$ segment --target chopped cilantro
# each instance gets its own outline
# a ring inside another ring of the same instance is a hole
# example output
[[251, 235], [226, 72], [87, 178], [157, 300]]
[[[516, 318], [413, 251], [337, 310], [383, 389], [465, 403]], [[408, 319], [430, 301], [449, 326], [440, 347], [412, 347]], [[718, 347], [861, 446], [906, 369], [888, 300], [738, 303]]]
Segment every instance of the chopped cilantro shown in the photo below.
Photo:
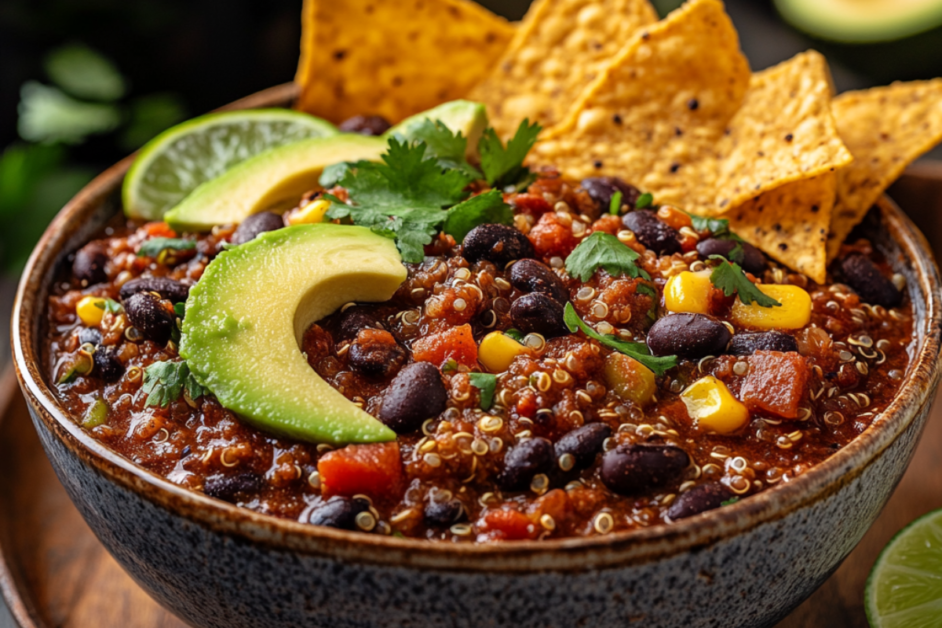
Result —
[[723, 291], [724, 295], [728, 297], [738, 293], [739, 300], [747, 306], [754, 301], [761, 307], [767, 307], [782, 306], [779, 302], [760, 291], [758, 287], [749, 280], [742, 269], [737, 263], [730, 261], [719, 255], [711, 255], [710, 259], [719, 260], [721, 263], [715, 267], [711, 274], [710, 279], [714, 286]]
[[123, 308], [122, 308], [121, 304], [114, 300], [109, 298], [102, 301], [95, 301], [94, 306], [105, 311], [113, 314], [117, 314], [121, 312]]
[[185, 317], [186, 306], [185, 302], [178, 302], [173, 305], [174, 312], [177, 317], [181, 319]]
[[610, 202], [609, 213], [612, 215], [617, 215], [620, 213], [621, 203], [622, 205], [623, 193], [620, 191], [616, 191], [613, 195]]
[[491, 128], [485, 129], [478, 145], [480, 156], [481, 168], [487, 182], [496, 188], [503, 189], [509, 186], [516, 186], [531, 175], [529, 169], [523, 166], [523, 161], [534, 144], [542, 127], [536, 123], [531, 125], [528, 119], [523, 119], [513, 138], [509, 140], [505, 148], [496, 132]]
[[730, 239], [742, 243], [742, 239], [731, 231], [728, 219], [720, 218], [710, 218], [688, 214], [691, 219], [693, 228], [697, 231], [709, 231], [713, 237], [720, 239]]
[[467, 200], [451, 208], [447, 212], [442, 230], [446, 233], [454, 237], [457, 242], [461, 243], [468, 232], [478, 225], [498, 223], [508, 225], [513, 224], [513, 211], [503, 200], [503, 194], [498, 190], [490, 190]]
[[726, 506], [734, 504], [739, 501], [739, 497], [733, 497], [727, 500], [721, 502], [720, 506]]
[[196, 399], [206, 394], [209, 391], [198, 383], [185, 362], [158, 361], [145, 368], [143, 380], [143, 392], [147, 395], [146, 406], [156, 406], [165, 407], [179, 398], [185, 389], [191, 400]]
[[522, 341], [525, 335], [519, 330], [515, 328], [509, 328], [502, 333], [507, 336], [513, 339], [518, 342]]
[[471, 385], [479, 389], [480, 393], [480, 408], [487, 411], [492, 406], [496, 384], [496, 375], [492, 374], [474, 372], [476, 373], [469, 373], [469, 378]]
[[157, 257], [162, 251], [170, 249], [178, 251], [195, 249], [196, 245], [195, 241], [178, 238], [171, 238], [157, 237], [146, 240], [141, 246], [137, 253], [137, 257]]
[[642, 193], [638, 198], [635, 205], [637, 209], [643, 209], [647, 208], [653, 204], [653, 195], [650, 193]]
[[596, 340], [605, 346], [616, 350], [636, 360], [659, 376], [664, 375], [670, 368], [677, 366], [677, 356], [671, 356], [655, 357], [650, 355], [648, 348], [644, 343], [621, 341], [610, 335], [604, 335], [600, 334], [590, 327], [580, 319], [571, 303], [567, 303], [564, 312], [564, 321], [570, 331], [574, 333], [581, 330], [585, 335]]
[[441, 369], [443, 373], [457, 372], [458, 368], [458, 362], [453, 358], [448, 358], [444, 364]]
[[596, 231], [582, 241], [566, 259], [565, 264], [568, 273], [584, 282], [589, 280], [598, 268], [602, 268], [612, 276], [627, 275], [633, 278], [641, 277], [645, 279], [650, 279], [649, 275], [635, 264], [639, 254], [624, 244], [616, 237], [606, 233]]
[[467, 140], [460, 131], [455, 134], [440, 120], [423, 119], [411, 132], [412, 140], [425, 143], [428, 155], [437, 159], [438, 163], [444, 168], [462, 171], [473, 179], [480, 179], [484, 177], [479, 170], [467, 162], [466, 158]]

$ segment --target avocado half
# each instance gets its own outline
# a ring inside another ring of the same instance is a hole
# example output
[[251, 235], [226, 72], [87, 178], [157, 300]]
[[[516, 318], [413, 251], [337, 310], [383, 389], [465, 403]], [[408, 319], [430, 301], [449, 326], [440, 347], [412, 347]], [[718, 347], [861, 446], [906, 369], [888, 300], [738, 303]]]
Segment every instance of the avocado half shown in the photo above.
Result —
[[931, 78], [942, 72], [942, 0], [865, 0], [775, 0], [776, 8], [787, 22], [817, 40], [816, 45], [826, 56], [837, 59], [847, 66], [879, 82]]
[[223, 252], [209, 264], [199, 282], [191, 289], [181, 330], [180, 353], [200, 383], [211, 391], [222, 405], [259, 429], [300, 440], [336, 444], [378, 442], [395, 440], [395, 433], [335, 390], [311, 368], [301, 350], [302, 335], [311, 324], [350, 302], [380, 302], [390, 299], [407, 275], [394, 241], [363, 227], [328, 224], [305, 224], [269, 232], [245, 244]]

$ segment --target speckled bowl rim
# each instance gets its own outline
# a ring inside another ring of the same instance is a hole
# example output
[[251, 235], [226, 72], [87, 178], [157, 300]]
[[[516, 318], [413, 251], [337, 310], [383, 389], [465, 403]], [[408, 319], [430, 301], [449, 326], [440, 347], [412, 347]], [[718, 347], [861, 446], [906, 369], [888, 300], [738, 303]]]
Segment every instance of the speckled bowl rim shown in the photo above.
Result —
[[[891, 200], [885, 197], [878, 202], [884, 226], [912, 267], [909, 281], [916, 279], [925, 304], [926, 325], [923, 340], [896, 398], [862, 435], [821, 463], [791, 482], [781, 483], [736, 504], [674, 523], [602, 536], [540, 541], [458, 544], [357, 533], [303, 524], [247, 510], [181, 487], [132, 463], [85, 433], [60, 405], [41, 373], [37, 337], [44, 308], [40, 299], [62, 249], [69, 241], [70, 234], [113, 193], [133, 160], [133, 154], [105, 171], [74, 197], [50, 224], [26, 265], [14, 305], [11, 333], [14, 361], [21, 388], [46, 427], [86, 464], [118, 484], [179, 515], [218, 532], [270, 547], [347, 561], [424, 569], [478, 572], [579, 571], [646, 563], [703, 547], [777, 519], [840, 490], [874, 461], [912, 422], [922, 408], [930, 403], [941, 376], [940, 333], [942, 314], [939, 273], [925, 238]], [[230, 109], [288, 105], [297, 93], [293, 83], [268, 89], [224, 107]]]

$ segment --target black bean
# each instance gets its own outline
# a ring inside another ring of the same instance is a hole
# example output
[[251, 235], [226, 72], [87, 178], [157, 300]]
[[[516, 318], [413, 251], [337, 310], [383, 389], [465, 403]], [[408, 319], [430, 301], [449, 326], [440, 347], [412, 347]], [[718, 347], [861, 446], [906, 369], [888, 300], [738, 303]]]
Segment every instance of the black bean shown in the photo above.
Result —
[[412, 432], [420, 428], [424, 421], [437, 415], [445, 410], [448, 395], [438, 369], [428, 362], [418, 362], [404, 367], [392, 381], [383, 399], [379, 414], [380, 420], [399, 434]]
[[362, 115], [357, 115], [343, 121], [338, 127], [341, 131], [351, 133], [356, 133], [369, 136], [378, 136], [382, 135], [391, 128], [391, 123], [381, 116], [375, 115], [366, 116]]
[[688, 517], [710, 510], [718, 508], [726, 501], [734, 497], [733, 493], [725, 486], [719, 483], [708, 483], [699, 485], [679, 495], [672, 503], [667, 512], [668, 517], [673, 520], [677, 520]]
[[334, 496], [311, 511], [308, 520], [309, 524], [348, 530], [356, 530], [356, 515], [369, 510], [369, 502], [361, 498], [351, 498], [340, 496]]
[[580, 470], [591, 466], [594, 462], [598, 453], [602, 450], [603, 442], [612, 435], [611, 427], [603, 423], [589, 423], [571, 431], [558, 440], [554, 446], [555, 455], [558, 463], [560, 458], [565, 454], [573, 456], [575, 463], [573, 469]]
[[504, 468], [498, 478], [498, 482], [503, 490], [523, 490], [528, 488], [534, 475], [541, 473], [548, 473], [552, 471], [555, 460], [553, 446], [547, 438], [535, 437], [523, 441], [508, 451], [504, 459]]
[[669, 485], [679, 480], [690, 462], [689, 456], [681, 448], [664, 445], [649, 445], [621, 444], [603, 454], [600, 477], [603, 483], [613, 492], [624, 495], [634, 495]]
[[427, 525], [434, 527], [445, 527], [450, 526], [466, 518], [466, 511], [462, 503], [459, 500], [453, 499], [446, 501], [431, 501], [424, 506], [423, 513], [424, 519]]
[[114, 347], [99, 347], [93, 355], [94, 368], [98, 375], [106, 382], [114, 382], [118, 380], [125, 371], [125, 367], [118, 358]]
[[166, 343], [170, 338], [175, 325], [175, 316], [165, 308], [160, 298], [149, 292], [141, 292], [131, 296], [125, 303], [125, 309], [129, 322], [140, 331], [143, 337], [162, 345]]
[[535, 253], [532, 245], [528, 238], [521, 232], [509, 226], [498, 224], [484, 224], [474, 228], [466, 235], [463, 244], [463, 256], [471, 263], [483, 260], [487, 260], [502, 268], [510, 261], [534, 257]]
[[658, 356], [674, 355], [688, 359], [699, 359], [709, 355], [716, 356], [724, 353], [731, 338], [728, 328], [720, 322], [708, 316], [700, 314], [683, 313], [669, 315], [657, 320], [648, 332], [647, 345], [653, 355]]
[[264, 485], [264, 479], [261, 475], [251, 472], [244, 472], [233, 476], [215, 475], [206, 479], [203, 490], [206, 495], [229, 502], [235, 501], [240, 497], [247, 496], [261, 489]]
[[659, 219], [653, 211], [645, 210], [630, 211], [622, 217], [622, 221], [625, 227], [633, 232], [641, 244], [660, 255], [667, 255], [681, 252], [678, 236], [678, 232]]
[[844, 280], [860, 297], [865, 303], [891, 308], [899, 305], [902, 299], [902, 293], [891, 280], [884, 276], [874, 262], [867, 256], [854, 253], [841, 260], [840, 267]]
[[707, 258], [711, 255], [720, 255], [729, 259], [730, 252], [738, 245], [742, 246], [742, 261], [740, 265], [744, 270], [757, 276], [766, 269], [767, 261], [763, 253], [751, 244], [728, 239], [708, 238], [697, 243], [697, 251], [702, 257]]
[[141, 277], [127, 282], [120, 288], [120, 297], [123, 302], [138, 292], [154, 292], [173, 303], [185, 302], [188, 297], [190, 286], [166, 277]]
[[262, 212], [251, 215], [243, 220], [239, 225], [233, 235], [231, 240], [232, 244], [239, 245], [243, 244], [252, 240], [262, 233], [282, 229], [285, 225], [282, 215], [271, 212]]
[[557, 301], [564, 304], [569, 300], [569, 294], [561, 278], [547, 266], [533, 259], [523, 259], [513, 264], [510, 270], [509, 277], [510, 283], [521, 292], [530, 293], [535, 292], [545, 294]]
[[341, 313], [339, 322], [337, 326], [337, 337], [340, 342], [349, 342], [356, 338], [360, 331], [364, 329], [378, 329], [382, 328], [375, 316], [369, 309], [357, 306], [353, 306], [348, 308]]
[[105, 269], [108, 258], [106, 245], [99, 241], [93, 241], [80, 249], [76, 252], [72, 268], [73, 276], [83, 287], [104, 282], [108, 279]]
[[349, 348], [348, 358], [350, 365], [355, 371], [367, 376], [387, 377], [395, 373], [400, 369], [406, 358], [405, 350], [397, 343], [391, 334], [385, 331], [369, 330], [363, 330]]
[[617, 177], [603, 176], [586, 178], [581, 181], [581, 186], [598, 205], [601, 213], [607, 213], [610, 208], [611, 200], [616, 192], [622, 191], [622, 204], [634, 208], [641, 193], [638, 189]]
[[542, 293], [537, 292], [522, 296], [513, 302], [510, 312], [513, 325], [524, 333], [537, 333], [547, 338], [566, 335], [570, 333], [564, 322], [564, 307], [561, 303]]
[[731, 355], [747, 356], [759, 351], [798, 352], [798, 343], [794, 337], [778, 331], [770, 331], [758, 333], [739, 333], [734, 335], [726, 352]]
[[102, 341], [102, 337], [100, 331], [94, 328], [86, 328], [82, 327], [79, 332], [78, 337], [80, 344], [91, 344], [97, 347]]

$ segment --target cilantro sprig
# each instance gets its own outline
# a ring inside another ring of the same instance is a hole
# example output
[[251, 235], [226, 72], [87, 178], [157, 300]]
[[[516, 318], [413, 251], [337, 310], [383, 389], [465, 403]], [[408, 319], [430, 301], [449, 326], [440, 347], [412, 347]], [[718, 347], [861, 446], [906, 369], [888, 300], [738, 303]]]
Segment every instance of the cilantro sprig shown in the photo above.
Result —
[[180, 398], [184, 390], [194, 400], [206, 394], [208, 390], [199, 384], [191, 372], [186, 362], [157, 361], [144, 368], [143, 385], [143, 392], [147, 395], [146, 406], [154, 406], [165, 407]]
[[485, 373], [474, 372], [469, 374], [470, 384], [480, 390], [480, 409], [485, 410], [491, 409], [493, 402], [496, 385], [496, 375]]
[[443, 168], [459, 170], [473, 179], [482, 179], [483, 175], [479, 169], [468, 163], [466, 158], [467, 140], [460, 131], [453, 133], [442, 121], [425, 118], [411, 132], [411, 136], [414, 141], [426, 143], [428, 154], [436, 159]]
[[465, 200], [469, 193], [464, 189], [474, 178], [461, 170], [443, 168], [437, 159], [426, 156], [427, 146], [424, 142], [410, 144], [391, 137], [382, 163], [360, 161], [347, 170], [338, 183], [349, 192], [350, 202], [345, 203], [331, 195], [324, 196], [333, 203], [326, 216], [332, 219], [348, 218], [355, 224], [369, 227], [376, 232], [396, 239], [404, 261], [418, 264], [424, 257], [424, 246], [430, 243], [441, 227], [460, 242], [470, 229], [484, 222], [511, 223], [513, 217], [500, 192], [495, 190]]
[[114, 314], [119, 314], [123, 309], [122, 305], [118, 302], [109, 298], [107, 298], [102, 301], [97, 301], [93, 304], [99, 309]]
[[176, 251], [191, 250], [196, 247], [196, 241], [179, 238], [154, 237], [147, 240], [142, 244], [137, 253], [137, 257], [157, 257], [165, 250], [172, 250]]
[[598, 268], [602, 268], [612, 276], [627, 275], [633, 278], [642, 278], [650, 281], [650, 276], [642, 269], [637, 266], [635, 262], [638, 258], [639, 254], [624, 244], [616, 237], [606, 233], [597, 231], [593, 233], [579, 244], [566, 259], [565, 264], [568, 273], [584, 282], [589, 280]]
[[530, 124], [528, 119], [523, 119], [515, 134], [504, 147], [493, 128], [486, 128], [478, 144], [481, 166], [485, 180], [491, 185], [499, 189], [510, 187], [517, 189], [533, 175], [522, 163], [534, 144], [542, 128], [538, 123]]
[[724, 295], [728, 297], [737, 294], [740, 301], [746, 305], [756, 302], [760, 307], [770, 307], [781, 306], [780, 302], [765, 294], [753, 283], [746, 277], [744, 272], [738, 264], [719, 255], [710, 255], [710, 259], [721, 261], [713, 270], [710, 276], [711, 283], [717, 288], [723, 291]]
[[613, 335], [601, 335], [589, 326], [579, 317], [571, 303], [567, 303], [564, 310], [564, 322], [571, 333], [581, 331], [587, 336], [596, 340], [605, 346], [616, 350], [636, 360], [659, 376], [663, 375], [670, 369], [676, 366], [678, 361], [676, 356], [665, 356], [659, 357], [651, 356], [648, 347], [643, 343], [617, 340]]

